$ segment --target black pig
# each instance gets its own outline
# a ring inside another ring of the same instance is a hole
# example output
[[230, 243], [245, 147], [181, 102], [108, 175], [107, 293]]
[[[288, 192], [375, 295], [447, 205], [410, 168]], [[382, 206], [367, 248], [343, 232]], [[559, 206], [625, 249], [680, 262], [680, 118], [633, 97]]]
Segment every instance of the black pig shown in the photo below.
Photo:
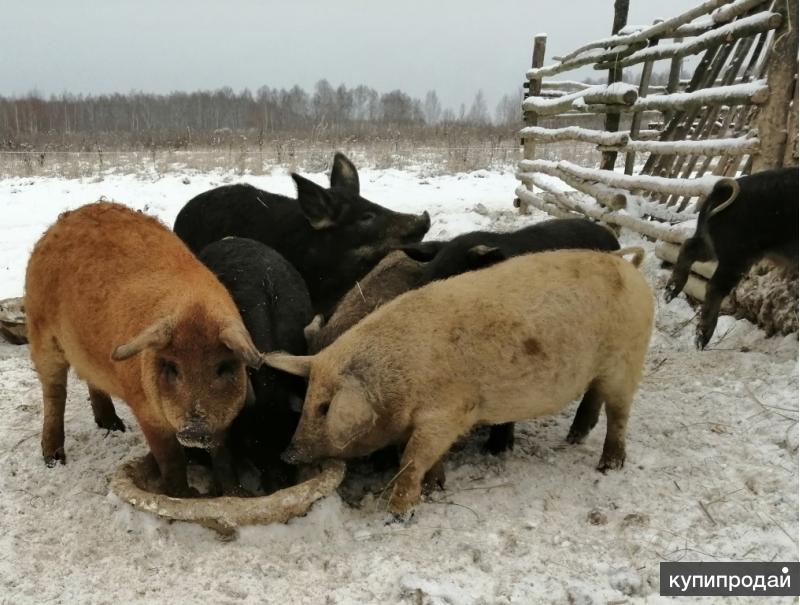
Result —
[[551, 250], [577, 248], [610, 251], [619, 249], [619, 244], [612, 232], [601, 225], [584, 218], [547, 220], [512, 232], [503, 233], [479, 231], [462, 234], [449, 241], [432, 241], [398, 247], [414, 260], [425, 262], [420, 285], [491, 265], [504, 259], [523, 254]]
[[267, 244], [286, 258], [299, 272], [307, 284], [315, 311], [327, 316], [341, 296], [359, 279], [365, 275], [396, 245], [420, 241], [430, 227], [430, 218], [426, 212], [419, 216], [394, 212], [361, 197], [357, 169], [343, 154], [337, 153], [334, 158], [330, 181], [331, 187], [326, 189], [296, 174], [291, 175], [297, 187], [297, 200], [263, 191], [246, 184], [223, 186], [198, 195], [185, 205], [176, 218], [174, 231], [196, 253], [207, 245], [226, 236], [247, 237]]
[[766, 256], [797, 266], [798, 257], [798, 167], [792, 167], [765, 171], [736, 179], [725, 178], [719, 181], [700, 208], [694, 235], [683, 243], [672, 274], [665, 288], [665, 299], [668, 303], [684, 288], [694, 261], [718, 260], [718, 267], [709, 281], [696, 332], [695, 344], [702, 350], [708, 343], [715, 330], [722, 301], [738, 283], [756, 261]]
[[[206, 246], [199, 255], [200, 260], [213, 271], [230, 292], [257, 349], [261, 351], [286, 350], [305, 355], [306, 346], [303, 328], [312, 318], [312, 306], [306, 285], [297, 271], [278, 253], [262, 243], [250, 239], [229, 237]], [[278, 457], [289, 443], [299, 418], [298, 410], [305, 394], [304, 381], [265, 366], [249, 372], [255, 402], [244, 407], [228, 429], [227, 447], [236, 466], [247, 460], [260, 471], [263, 487], [268, 490], [284, 486], [292, 477], [292, 471]]]

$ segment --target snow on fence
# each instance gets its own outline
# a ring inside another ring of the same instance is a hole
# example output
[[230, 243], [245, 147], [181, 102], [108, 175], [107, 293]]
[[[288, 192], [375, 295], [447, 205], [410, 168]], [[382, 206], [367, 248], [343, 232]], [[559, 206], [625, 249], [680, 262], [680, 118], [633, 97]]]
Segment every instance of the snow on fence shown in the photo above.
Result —
[[[628, 2], [616, 0], [613, 36], [584, 45], [544, 66], [547, 35], [535, 36], [532, 66], [527, 73], [526, 96], [522, 104], [526, 126], [520, 132], [525, 158], [519, 163], [515, 205], [523, 212], [531, 205], [557, 216], [583, 216], [628, 228], [659, 241], [655, 254], [666, 262], [675, 262], [679, 245], [692, 233], [698, 207], [718, 179], [797, 163], [797, 93], [798, 5], [784, 0], [708, 0], [679, 15], [647, 26], [626, 26]], [[564, 141], [575, 141], [595, 146], [602, 154], [601, 168], [537, 159], [537, 146]], [[595, 114], [606, 123], [604, 130], [573, 126], [547, 128], [539, 124], [539, 117], [574, 116]], [[566, 79], [544, 80], [586, 65], [609, 72], [608, 85], [590, 85]], [[714, 265], [696, 264], [686, 292], [701, 300]], [[663, 65], [670, 71], [667, 86], [649, 86], [655, 65]], [[694, 55], [699, 59], [690, 79], [681, 81], [682, 59]], [[639, 65], [639, 86], [621, 83], [624, 68]], [[630, 129], [619, 130], [621, 113], [631, 114]], [[618, 154], [624, 154], [623, 171], [614, 172]], [[649, 122], [647, 130], [642, 128], [642, 118]]]

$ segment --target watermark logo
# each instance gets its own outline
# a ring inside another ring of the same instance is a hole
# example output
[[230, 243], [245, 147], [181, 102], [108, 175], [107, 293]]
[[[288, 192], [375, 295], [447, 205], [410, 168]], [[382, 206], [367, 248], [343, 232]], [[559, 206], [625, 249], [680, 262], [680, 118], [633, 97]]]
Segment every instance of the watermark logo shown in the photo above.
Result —
[[800, 595], [800, 562], [661, 562], [660, 567], [660, 595], [665, 596], [796, 596]]

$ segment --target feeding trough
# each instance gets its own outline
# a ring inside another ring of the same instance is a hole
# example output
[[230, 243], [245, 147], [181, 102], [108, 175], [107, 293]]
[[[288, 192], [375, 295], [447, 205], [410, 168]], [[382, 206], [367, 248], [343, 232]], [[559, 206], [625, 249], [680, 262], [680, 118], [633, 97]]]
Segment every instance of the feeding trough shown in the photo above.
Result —
[[27, 335], [23, 302], [23, 298], [11, 298], [0, 300], [0, 337], [12, 344], [20, 345], [27, 343]]
[[342, 481], [345, 473], [345, 464], [340, 461], [327, 461], [318, 466], [319, 472], [300, 483], [265, 496], [243, 497], [224, 496], [220, 497], [176, 498], [153, 492], [148, 487], [152, 482], [151, 467], [145, 456], [121, 465], [111, 477], [110, 486], [116, 495], [138, 509], [174, 520], [193, 522], [214, 530], [225, 536], [232, 536], [238, 527], [250, 525], [264, 525], [272, 523], [284, 523], [295, 517], [305, 514], [316, 501], [332, 493]]

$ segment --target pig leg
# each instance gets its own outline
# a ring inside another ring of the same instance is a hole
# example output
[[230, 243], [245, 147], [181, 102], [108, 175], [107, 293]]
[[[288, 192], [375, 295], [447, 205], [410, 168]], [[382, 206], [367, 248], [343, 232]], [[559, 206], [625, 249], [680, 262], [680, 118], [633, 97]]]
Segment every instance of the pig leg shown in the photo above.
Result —
[[483, 450], [493, 455], [497, 455], [503, 452], [512, 450], [514, 445], [514, 423], [506, 423], [492, 426], [490, 430], [490, 435], [484, 446]]
[[704, 239], [700, 237], [693, 237], [686, 240], [681, 247], [678, 258], [671, 275], [665, 287], [664, 299], [668, 303], [678, 295], [683, 289], [689, 276], [692, 264], [697, 261], [707, 261], [713, 259], [713, 253]]
[[89, 396], [95, 420], [98, 427], [111, 431], [126, 431], [125, 425], [117, 415], [113, 402], [107, 394], [89, 385]]
[[64, 417], [68, 366], [65, 361], [49, 359], [44, 362], [37, 360], [36, 366], [43, 392], [43, 426], [41, 444], [43, 457], [47, 467], [53, 468], [57, 463], [66, 464], [66, 457], [64, 447]]
[[423, 479], [428, 471], [442, 458], [459, 436], [471, 427], [454, 426], [453, 418], [442, 419], [436, 418], [415, 427], [403, 453], [400, 464], [400, 472], [393, 489], [389, 502], [389, 511], [396, 516], [401, 516], [410, 511], [420, 500]]
[[47, 466], [53, 468], [57, 463], [66, 464], [66, 459], [64, 448], [64, 413], [66, 397], [67, 376], [69, 365], [60, 348], [53, 337], [39, 332], [34, 321], [30, 321], [29, 335], [31, 356], [42, 388], [43, 402], [43, 424], [41, 440], [42, 455]]
[[211, 452], [210, 452], [212, 464], [213, 490], [215, 495], [244, 497], [252, 495], [244, 489], [238, 479], [238, 475], [236, 471], [232, 453], [230, 447], [224, 442]]
[[695, 345], [699, 349], [704, 350], [715, 330], [721, 306], [723, 300], [737, 284], [746, 270], [746, 267], [738, 266], [731, 267], [721, 262], [708, 284], [705, 299], [702, 305], [699, 322], [696, 331]]
[[603, 398], [596, 388], [590, 386], [580, 403], [574, 419], [566, 439], [568, 443], [575, 444], [582, 443], [588, 434], [598, 422], [599, 415], [603, 402]]
[[607, 421], [607, 431], [602, 454], [597, 470], [604, 473], [608, 470], [622, 468], [625, 460], [625, 440], [628, 418], [634, 389], [621, 389], [604, 393], [602, 396], [605, 400], [605, 406]]
[[427, 494], [430, 493], [436, 489], [443, 490], [445, 486], [446, 476], [443, 464], [441, 459], [431, 467], [425, 475], [423, 482], [423, 493]]
[[167, 495], [175, 497], [183, 497], [196, 496], [198, 492], [188, 486], [186, 472], [186, 460], [184, 450], [177, 440], [174, 433], [145, 421], [138, 420], [159, 470], [161, 486], [161, 490]]

